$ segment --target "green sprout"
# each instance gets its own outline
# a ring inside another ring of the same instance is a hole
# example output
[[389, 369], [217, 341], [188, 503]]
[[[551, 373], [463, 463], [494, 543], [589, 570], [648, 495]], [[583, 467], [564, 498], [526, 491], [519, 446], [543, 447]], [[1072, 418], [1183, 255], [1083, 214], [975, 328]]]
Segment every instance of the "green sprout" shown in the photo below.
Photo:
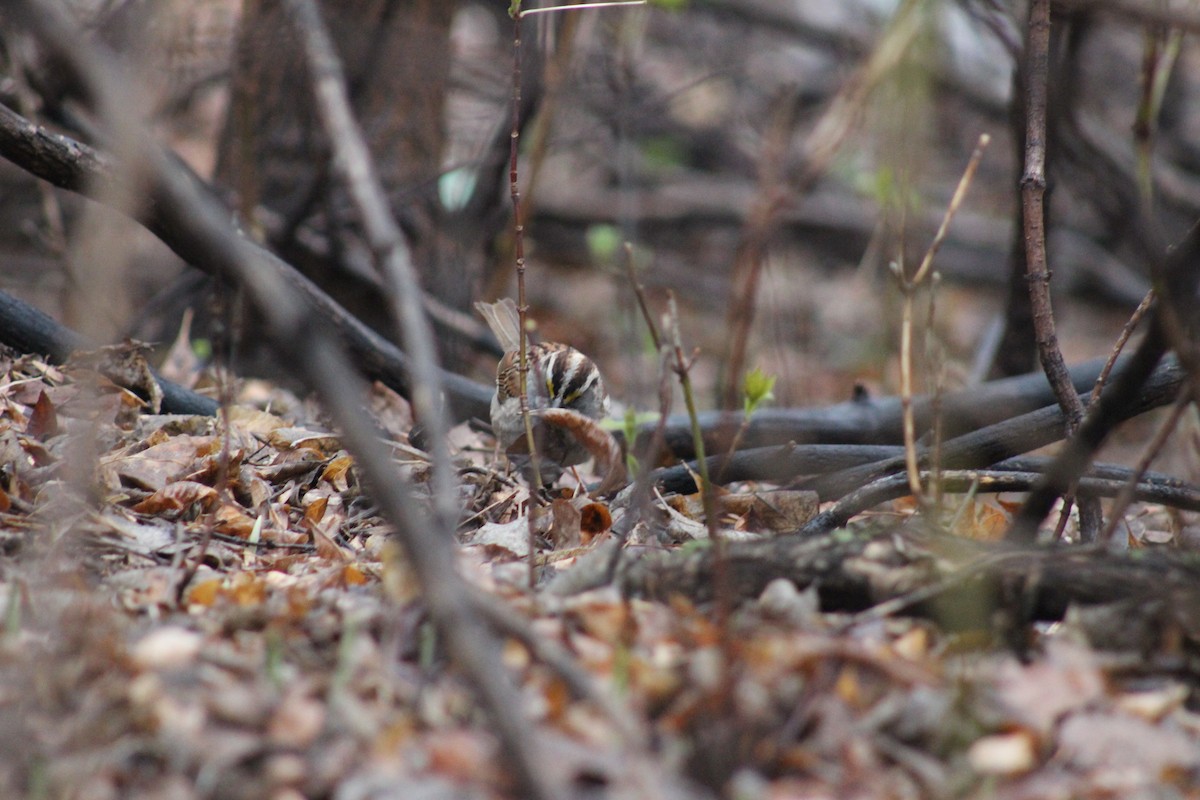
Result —
[[744, 412], [748, 419], [761, 405], [774, 399], [773, 390], [778, 377], [767, 373], [757, 366], [745, 376], [743, 388]]

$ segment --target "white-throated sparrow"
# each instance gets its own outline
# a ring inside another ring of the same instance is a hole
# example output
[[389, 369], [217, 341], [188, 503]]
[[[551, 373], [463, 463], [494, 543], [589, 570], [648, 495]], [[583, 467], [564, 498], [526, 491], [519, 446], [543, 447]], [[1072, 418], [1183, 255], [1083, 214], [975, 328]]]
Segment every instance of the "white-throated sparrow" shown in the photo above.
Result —
[[[537, 410], [547, 408], [567, 408], [597, 421], [608, 414], [609, 400], [600, 372], [592, 360], [574, 348], [560, 343], [529, 343], [528, 351], [527, 395], [542, 481], [547, 485], [557, 480], [564, 468], [582, 463], [590, 457], [588, 449], [567, 429], [549, 424], [537, 417]], [[491, 304], [475, 303], [478, 309], [506, 351], [497, 367], [496, 390], [491, 403], [491, 420], [493, 431], [500, 446], [532, 483], [525, 429], [520, 410], [519, 320], [515, 303], [508, 297]]]

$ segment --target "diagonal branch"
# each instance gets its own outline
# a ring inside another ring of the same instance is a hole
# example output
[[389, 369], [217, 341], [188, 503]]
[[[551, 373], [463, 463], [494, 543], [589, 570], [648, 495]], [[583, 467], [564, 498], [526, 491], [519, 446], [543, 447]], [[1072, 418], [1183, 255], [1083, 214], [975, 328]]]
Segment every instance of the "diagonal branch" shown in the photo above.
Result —
[[[102, 203], [114, 194], [109, 188], [124, 179], [110, 156], [72, 139], [46, 130], [0, 103], [0, 155], [32, 175]], [[353, 316], [306, 277], [271, 252], [239, 235], [246, 259], [262, 271], [275, 274], [281, 282], [306, 299], [316, 317], [335, 332], [356, 366], [366, 375], [409, 397], [411, 390], [411, 361], [400, 349]], [[195, 247], [189, 232], [154, 203], [141, 210], [138, 221], [186, 262], [210, 275], [222, 275], [220, 265]], [[442, 372], [441, 377], [452, 410], [458, 418], [487, 417], [492, 389], [452, 373]], [[205, 196], [208, 202], [219, 205], [214, 192], [177, 159], [167, 155], [170, 167], [194, 192]]]
[[444, 415], [441, 406], [442, 385], [430, 326], [423, 312], [421, 294], [407, 239], [396, 222], [380, 182], [360, 126], [355, 119], [348, 96], [342, 66], [314, 0], [289, 0], [284, 6], [301, 39], [319, 114], [331, 144], [334, 170], [346, 187], [356, 208], [377, 268], [383, 272], [393, 322], [399, 329], [412, 362], [411, 398], [417, 418], [426, 429], [433, 462], [436, 500], [443, 524], [456, 523], [457, 513]]
[[[422, 590], [422, 596], [451, 653], [503, 729], [512, 729], [521, 715], [499, 657], [501, 647], [484, 621], [476, 614], [465, 583], [454, 567], [453, 532], [436, 525], [400, 478], [375, 426], [360, 408], [365, 389], [328, 325], [314, 318], [312, 302], [282, 275], [280, 270], [233, 228], [227, 211], [173, 161], [136, 125], [126, 125], [124, 151], [137, 160], [155, 218], [163, 229], [171, 232], [176, 243], [222, 276], [242, 284], [261, 317], [270, 342], [320, 400], [340, 428], [342, 441], [352, 454], [383, 516], [395, 529]], [[71, 77], [93, 98], [102, 121], [109, 122], [127, 109], [111, 61], [88, 44], [58, 7], [42, 0], [20, 0], [15, 4], [18, 17], [71, 72]]]

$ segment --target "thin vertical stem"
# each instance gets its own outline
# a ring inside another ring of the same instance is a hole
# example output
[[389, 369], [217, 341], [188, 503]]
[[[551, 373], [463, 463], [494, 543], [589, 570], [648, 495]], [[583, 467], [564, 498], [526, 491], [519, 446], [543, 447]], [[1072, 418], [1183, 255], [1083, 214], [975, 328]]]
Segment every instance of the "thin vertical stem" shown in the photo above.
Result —
[[509, 179], [514, 221], [514, 249], [518, 299], [519, 341], [518, 367], [519, 383], [519, 406], [524, 426], [534, 484], [531, 488], [528, 518], [528, 585], [531, 590], [536, 587], [536, 527], [537, 505], [535, 497], [542, 484], [541, 474], [529, 406], [528, 389], [528, 376], [530, 371], [527, 322], [528, 306], [525, 285], [525, 268], [523, 211], [520, 194], [518, 164], [519, 159], [522, 49], [521, 30], [523, 14], [517, 2], [513, 14], [513, 56]]
[[[1027, 278], [1032, 308], [1036, 342], [1042, 367], [1067, 421], [1067, 435], [1072, 436], [1083, 418], [1083, 404], [1071, 381], [1057, 339], [1050, 292], [1050, 271], [1047, 263], [1045, 220], [1047, 109], [1050, 31], [1050, 0], [1032, 0], [1029, 11], [1027, 40], [1026, 133], [1025, 161], [1021, 187]], [[1080, 524], [1084, 539], [1095, 539], [1100, 523], [1098, 500], [1089, 499], [1080, 503]], [[1068, 513], [1069, 505], [1064, 507], [1064, 515]]]

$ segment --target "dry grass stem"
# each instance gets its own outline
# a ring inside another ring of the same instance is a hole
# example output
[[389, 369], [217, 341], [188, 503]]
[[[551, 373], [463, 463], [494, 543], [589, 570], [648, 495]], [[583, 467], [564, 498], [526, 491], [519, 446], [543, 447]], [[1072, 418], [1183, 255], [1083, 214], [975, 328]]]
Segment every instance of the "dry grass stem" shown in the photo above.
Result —
[[[985, 150], [990, 142], [990, 136], [985, 133], [980, 135], [976, 146], [958, 183], [937, 231], [913, 277], [909, 279], [904, 274], [902, 265], [897, 265], [896, 273], [903, 296], [901, 339], [901, 395], [904, 441], [908, 479], [913, 496], [919, 500], [924, 496], [919, 476], [919, 461], [916, 444], [915, 418], [912, 401], [914, 392], [912, 342], [913, 336], [913, 317], [916, 291], [930, 278], [934, 258], [945, 239], [952, 221], [963, 201], [977, 171]], [[932, 323], [932, 306], [928, 322]]]

